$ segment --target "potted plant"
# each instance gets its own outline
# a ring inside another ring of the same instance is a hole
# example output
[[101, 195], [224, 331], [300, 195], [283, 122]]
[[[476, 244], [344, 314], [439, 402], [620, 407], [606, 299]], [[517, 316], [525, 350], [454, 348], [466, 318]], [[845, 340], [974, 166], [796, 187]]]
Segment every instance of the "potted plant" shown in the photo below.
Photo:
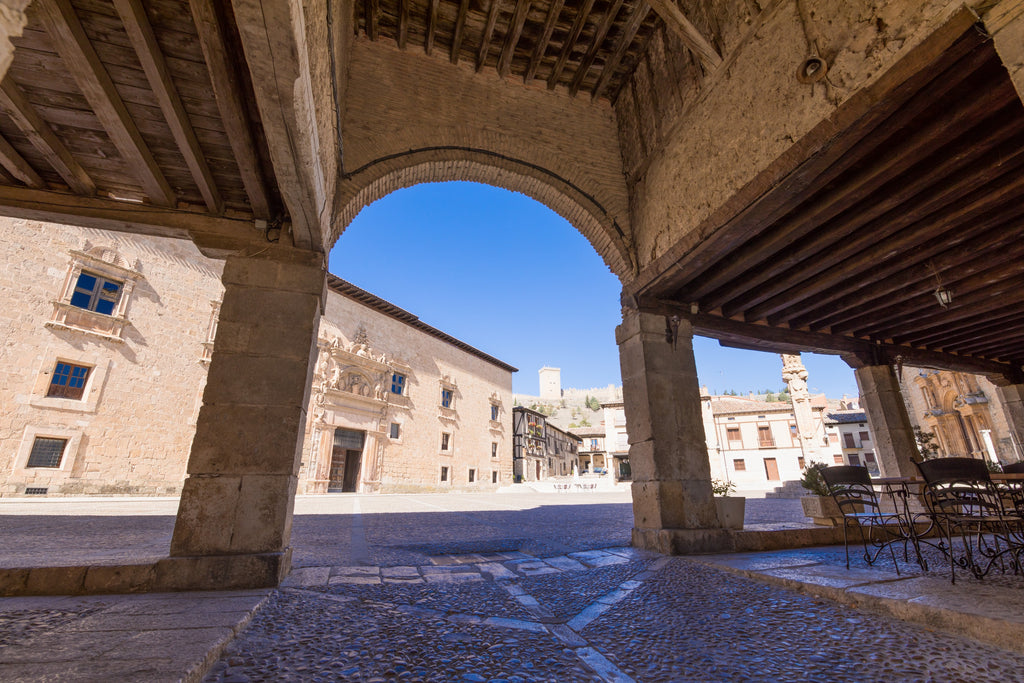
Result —
[[842, 517], [841, 513], [820, 472], [828, 466], [824, 463], [811, 462], [804, 470], [801, 480], [801, 486], [809, 492], [800, 498], [804, 515], [811, 518], [816, 525], [835, 526]]
[[745, 497], [733, 496], [729, 495], [736, 489], [734, 482], [712, 479], [712, 487], [718, 518], [723, 528], [741, 530], [743, 526], [745, 510]]

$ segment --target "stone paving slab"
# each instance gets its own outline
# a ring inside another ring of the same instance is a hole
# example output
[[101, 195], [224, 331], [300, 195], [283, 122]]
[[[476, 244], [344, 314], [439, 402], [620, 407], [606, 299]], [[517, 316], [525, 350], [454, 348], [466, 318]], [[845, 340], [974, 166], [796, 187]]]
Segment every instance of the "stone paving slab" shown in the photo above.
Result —
[[0, 600], [0, 680], [7, 682], [68, 680], [97, 681], [197, 681], [219, 656], [222, 650], [249, 621], [270, 594], [264, 591], [130, 595], [113, 595], [89, 598], [13, 598]]

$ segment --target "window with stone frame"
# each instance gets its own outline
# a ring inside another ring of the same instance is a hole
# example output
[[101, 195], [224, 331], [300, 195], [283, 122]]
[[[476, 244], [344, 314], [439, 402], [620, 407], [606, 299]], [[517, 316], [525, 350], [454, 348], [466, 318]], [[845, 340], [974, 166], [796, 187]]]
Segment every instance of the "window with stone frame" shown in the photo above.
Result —
[[492, 473], [492, 483], [494, 484], [498, 483], [498, 478], [499, 474], [498, 471], [492, 470], [491, 475]]
[[446, 466], [441, 466], [440, 477], [440, 482], [447, 482], [448, 478], [449, 468]]
[[389, 435], [389, 439], [396, 440], [400, 438], [400, 423], [391, 422], [390, 424]]
[[475, 482], [476, 474], [476, 470], [472, 468], [471, 467], [468, 471], [468, 481], [469, 483], [473, 483]]
[[490, 409], [490, 419], [493, 421], [498, 421], [500, 408], [497, 404], [491, 404]]
[[399, 373], [393, 373], [391, 384], [391, 393], [397, 395], [405, 395], [406, 387], [406, 376]]
[[498, 458], [498, 443], [496, 442], [492, 442], [491, 445], [491, 457], [494, 458]]
[[451, 389], [442, 387], [441, 392], [441, 406], [444, 408], [453, 408], [454, 398], [454, 393]]
[[726, 428], [727, 440], [729, 448], [742, 448], [742, 438], [739, 426], [729, 426]]
[[444, 452], [450, 452], [452, 444], [451, 434], [447, 432], [442, 432], [441, 437], [440, 451]]
[[62, 361], [57, 361], [52, 373], [46, 396], [50, 398], [64, 398], [74, 400], [81, 400], [84, 395], [87, 382], [92, 368], [87, 366], [78, 365]]
[[68, 441], [68, 439], [36, 436], [26, 465], [27, 468], [59, 468], [61, 464]]
[[126, 316], [128, 304], [136, 283], [141, 277], [137, 264], [133, 267], [116, 251], [102, 247], [91, 247], [87, 244], [84, 251], [71, 250], [71, 257], [63, 287], [57, 299], [53, 301], [53, 314], [46, 326], [85, 332], [116, 341], [122, 340], [125, 326], [129, 324]]
[[733, 465], [734, 471], [746, 471], [745, 461], [744, 459], [733, 459]]

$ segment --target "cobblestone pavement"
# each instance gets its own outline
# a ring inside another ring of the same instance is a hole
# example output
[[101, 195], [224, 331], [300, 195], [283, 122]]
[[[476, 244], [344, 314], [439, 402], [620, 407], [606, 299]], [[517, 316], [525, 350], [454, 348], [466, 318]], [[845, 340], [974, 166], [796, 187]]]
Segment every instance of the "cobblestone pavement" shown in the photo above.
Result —
[[[366, 510], [368, 501], [346, 521], [333, 520], [332, 534], [347, 528], [349, 539], [333, 538], [332, 547], [352, 550], [345, 563], [316, 561], [332, 556], [322, 548], [303, 547], [301, 564], [241, 635], [231, 643], [205, 679], [211, 683], [282, 680], [510, 682], [558, 681], [994, 681], [1020, 680], [1024, 656], [752, 580], [693, 559], [665, 557], [610, 543], [628, 537], [629, 517], [620, 517], [615, 504], [571, 507], [549, 497], [546, 505], [520, 510], [439, 510], [401, 515]], [[842, 561], [842, 548], [819, 551]], [[787, 515], [789, 501], [770, 501]]]

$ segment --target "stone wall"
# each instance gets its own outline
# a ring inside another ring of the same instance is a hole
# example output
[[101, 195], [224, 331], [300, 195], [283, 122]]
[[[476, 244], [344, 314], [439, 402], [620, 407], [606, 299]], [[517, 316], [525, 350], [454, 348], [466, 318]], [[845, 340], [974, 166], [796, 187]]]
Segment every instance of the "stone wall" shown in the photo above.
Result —
[[341, 185], [335, 241], [362, 207], [395, 190], [421, 182], [471, 180], [522, 192], [549, 206], [576, 226], [620, 279], [631, 275], [629, 214], [614, 114], [609, 106], [541, 88], [524, 88], [521, 83], [504, 80], [493, 72], [476, 73], [470, 64], [451, 65], [445, 60], [430, 60], [391, 45], [359, 38], [351, 45], [343, 122], [345, 179]]
[[[871, 84], [965, 5], [947, 0], [855, 0], [847, 3], [819, 0], [761, 3], [762, 13], [745, 0], [716, 0], [704, 17], [694, 16], [694, 22], [717, 46], [725, 61], [714, 73], [705, 73], [672, 36], [655, 35], [648, 54], [618, 98], [616, 108], [625, 169], [631, 193], [632, 223], [640, 268], [655, 260], [683, 237], [698, 229], [711, 229], [728, 218], [720, 213], [739, 190], [797, 145], [857, 92]], [[804, 84], [796, 78], [797, 68], [809, 53], [809, 36], [829, 66], [826, 80]], [[827, 141], [827, 137], [812, 143], [804, 154]], [[801, 21], [801, 4], [808, 21]]]
[[[220, 263], [203, 258], [191, 243], [6, 218], [0, 220], [0, 288], [7, 293], [7, 304], [0, 312], [0, 327], [4, 341], [1, 356], [5, 370], [0, 379], [0, 450], [4, 474], [0, 481], [0, 495], [22, 495], [27, 487], [47, 489], [47, 495], [100, 494], [177, 494], [181, 488], [206, 371], [202, 360], [212, 314], [211, 303], [221, 298]], [[100, 248], [112, 250], [139, 276], [128, 298], [125, 316], [128, 321], [119, 337], [47, 325], [54, 317], [54, 301], [61, 298], [75, 255]], [[79, 400], [45, 397], [57, 360], [92, 367], [84, 397]], [[34, 436], [66, 438], [69, 442], [59, 468], [25, 468]]]

